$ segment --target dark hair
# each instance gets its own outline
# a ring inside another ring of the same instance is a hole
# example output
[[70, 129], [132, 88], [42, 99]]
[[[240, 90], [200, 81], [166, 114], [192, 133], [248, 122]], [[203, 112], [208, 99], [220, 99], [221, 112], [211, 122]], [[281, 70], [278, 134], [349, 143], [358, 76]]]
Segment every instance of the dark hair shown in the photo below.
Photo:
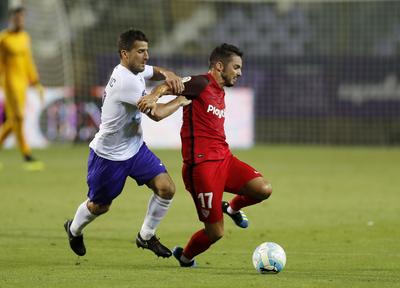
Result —
[[219, 46], [216, 47], [212, 52], [209, 58], [209, 66], [210, 68], [215, 64], [220, 61], [224, 64], [225, 64], [229, 61], [231, 57], [236, 55], [237, 56], [241, 57], [243, 56], [243, 52], [237, 47], [236, 46], [225, 43], [224, 43]]
[[15, 6], [17, 7], [10, 8], [9, 11], [9, 15], [12, 16], [19, 13], [24, 12], [25, 12], [25, 8], [22, 6]]
[[120, 34], [118, 41], [118, 52], [121, 57], [121, 50], [125, 50], [130, 51], [133, 47], [135, 41], [140, 41], [149, 42], [146, 36], [143, 32], [139, 30], [135, 30], [131, 28], [131, 29], [128, 30]]

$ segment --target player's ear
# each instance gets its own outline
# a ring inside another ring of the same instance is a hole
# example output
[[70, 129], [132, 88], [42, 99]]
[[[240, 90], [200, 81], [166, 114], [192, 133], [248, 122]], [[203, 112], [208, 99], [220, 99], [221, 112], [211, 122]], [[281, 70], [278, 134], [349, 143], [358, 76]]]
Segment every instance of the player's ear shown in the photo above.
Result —
[[218, 61], [215, 65], [215, 66], [217, 70], [217, 71], [222, 72], [224, 69], [224, 64], [220, 61]]
[[124, 59], [128, 58], [127, 57], [127, 51], [125, 50], [121, 50], [121, 57]]

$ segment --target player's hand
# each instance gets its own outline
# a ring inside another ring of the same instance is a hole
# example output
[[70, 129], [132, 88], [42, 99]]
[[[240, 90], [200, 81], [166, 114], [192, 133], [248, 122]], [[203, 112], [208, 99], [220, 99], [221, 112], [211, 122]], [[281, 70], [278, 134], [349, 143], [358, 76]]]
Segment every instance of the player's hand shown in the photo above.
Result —
[[153, 94], [149, 94], [144, 96], [138, 101], [137, 105], [138, 109], [143, 113], [147, 114], [151, 112], [152, 114], [153, 112], [153, 111], [156, 106], [156, 101], [158, 98], [159, 97], [155, 97]]
[[34, 86], [38, 93], [40, 100], [40, 101], [42, 105], [44, 104], [44, 100], [45, 94], [44, 88], [41, 84], [41, 83], [37, 82]]
[[177, 97], [178, 99], [181, 107], [183, 107], [189, 105], [192, 101], [183, 96], [179, 96]]
[[182, 78], [178, 76], [172, 72], [164, 72], [165, 78], [165, 82], [169, 87], [172, 91], [172, 93], [176, 95], [180, 95], [184, 90], [184, 85], [182, 81]]

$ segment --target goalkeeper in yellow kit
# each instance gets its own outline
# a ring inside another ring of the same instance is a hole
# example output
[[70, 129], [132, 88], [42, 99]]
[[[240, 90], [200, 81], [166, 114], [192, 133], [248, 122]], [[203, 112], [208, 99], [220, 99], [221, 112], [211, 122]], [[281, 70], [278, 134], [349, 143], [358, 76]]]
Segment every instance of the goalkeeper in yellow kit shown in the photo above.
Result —
[[42, 101], [43, 97], [43, 88], [40, 83], [38, 74], [32, 57], [30, 45], [30, 35], [24, 30], [25, 18], [25, 13], [24, 8], [20, 7], [10, 10], [10, 24], [8, 28], [0, 32], [0, 86], [2, 86], [5, 94], [5, 108], [6, 120], [0, 128], [0, 149], [8, 136], [13, 132], [15, 136], [20, 149], [26, 162], [26, 168], [30, 170], [39, 170], [43, 168], [43, 163], [36, 160], [32, 157], [30, 148], [27, 143], [23, 133], [24, 114], [26, 99], [26, 91], [29, 85], [35, 86], [38, 90]]

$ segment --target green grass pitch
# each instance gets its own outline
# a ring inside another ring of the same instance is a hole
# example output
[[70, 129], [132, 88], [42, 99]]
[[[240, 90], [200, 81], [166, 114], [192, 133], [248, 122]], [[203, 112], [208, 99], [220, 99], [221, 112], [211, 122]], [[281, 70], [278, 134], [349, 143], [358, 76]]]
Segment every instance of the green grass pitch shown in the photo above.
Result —
[[[239, 229], [227, 218], [225, 224], [225, 236], [205, 253], [197, 257], [198, 267], [194, 269], [179, 268], [175, 259], [159, 259], [150, 252], [136, 248], [133, 241], [142, 223], [150, 192], [143, 187], [137, 187], [134, 181], [128, 180], [125, 190], [113, 204], [109, 213], [98, 218], [84, 231], [88, 254], [80, 259], [70, 251], [63, 227], [64, 220], [73, 216], [77, 207], [86, 197], [86, 165], [88, 148], [84, 146], [57, 146], [34, 153], [48, 165], [43, 173], [23, 171], [21, 158], [16, 150], [0, 151], [0, 161], [3, 167], [0, 172], [0, 287], [230, 287], [400, 287], [400, 148], [340, 148], [309, 146], [258, 146], [250, 150], [234, 152], [239, 158], [257, 168], [273, 185], [274, 191], [271, 198], [261, 204], [245, 209], [250, 221], [249, 229]], [[157, 232], [166, 246], [184, 245], [190, 236], [202, 226], [198, 221], [190, 195], [184, 190], [181, 178], [181, 162], [179, 150], [160, 150], [155, 153], [163, 160], [176, 184], [177, 191], [172, 207]], [[251, 261], [252, 252], [256, 246], [265, 241], [277, 242], [286, 249], [287, 263], [282, 273], [275, 275], [261, 275], [256, 273]], [[225, 200], [232, 196], [225, 193]]]

